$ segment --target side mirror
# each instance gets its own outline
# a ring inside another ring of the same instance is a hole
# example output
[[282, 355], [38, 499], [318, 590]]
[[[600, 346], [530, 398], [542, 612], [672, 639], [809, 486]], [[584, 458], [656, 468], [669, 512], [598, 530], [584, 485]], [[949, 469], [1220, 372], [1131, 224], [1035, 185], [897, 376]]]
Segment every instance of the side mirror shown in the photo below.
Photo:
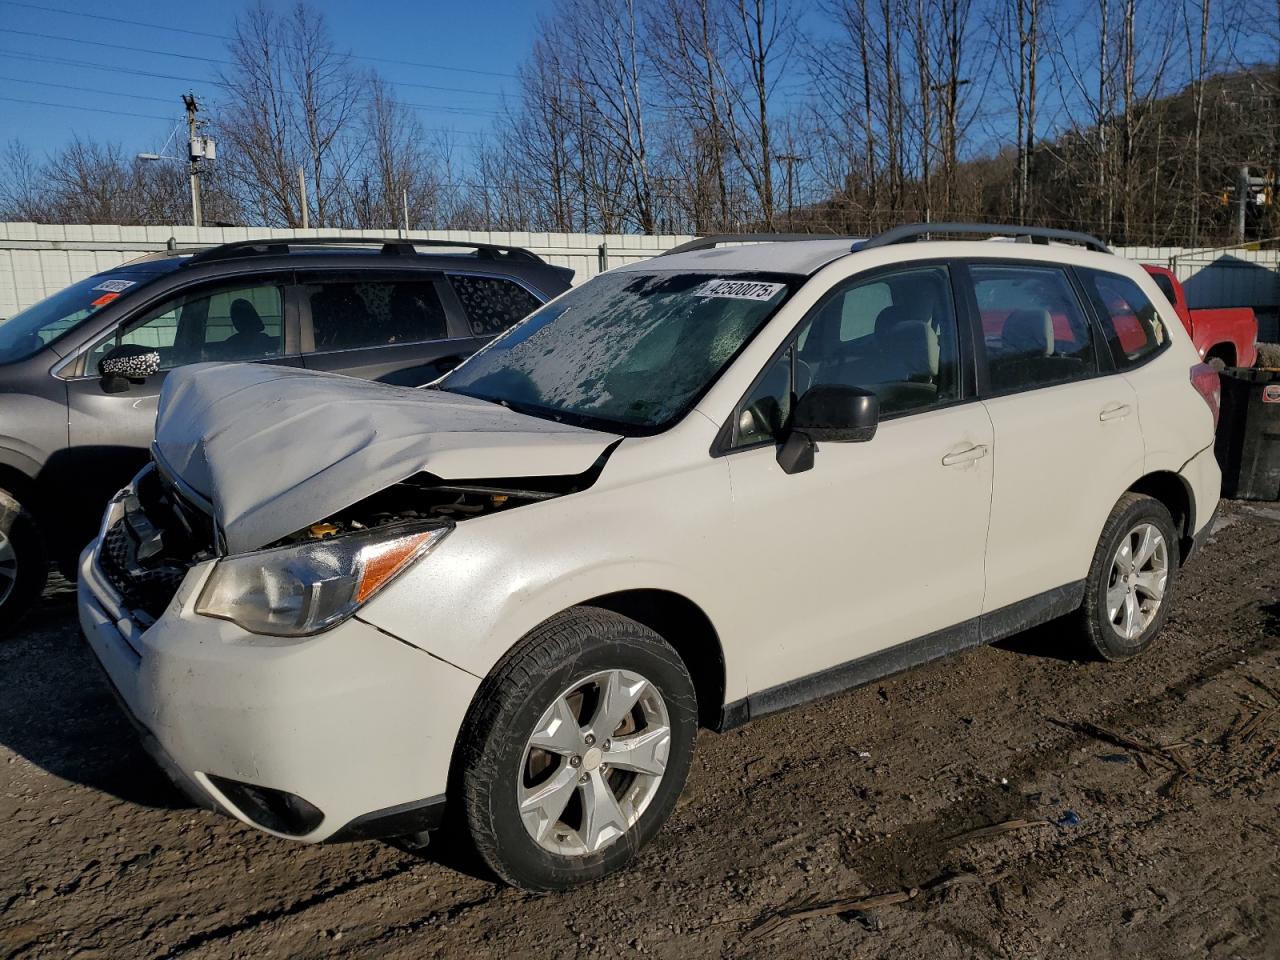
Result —
[[791, 474], [811, 469], [817, 442], [866, 442], [873, 438], [878, 427], [879, 413], [878, 397], [873, 393], [860, 388], [840, 385], [818, 385], [806, 392], [798, 401], [792, 416], [787, 437], [777, 454], [778, 463], [786, 473]]
[[153, 348], [132, 344], [116, 346], [100, 360], [98, 366], [103, 391], [107, 393], [120, 393], [128, 391], [130, 383], [140, 384], [160, 370], [160, 353]]

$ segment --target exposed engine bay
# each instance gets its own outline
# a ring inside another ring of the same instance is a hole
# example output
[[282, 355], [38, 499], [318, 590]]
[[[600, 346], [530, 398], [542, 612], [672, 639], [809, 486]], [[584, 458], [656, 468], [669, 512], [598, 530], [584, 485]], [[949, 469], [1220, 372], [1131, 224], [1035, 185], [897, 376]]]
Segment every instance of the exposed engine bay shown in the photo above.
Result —
[[447, 520], [458, 522], [475, 517], [505, 511], [563, 495], [571, 490], [534, 489], [522, 484], [535, 483], [552, 486], [551, 481], [577, 478], [540, 478], [517, 482], [517, 486], [510, 480], [469, 483], [445, 482], [425, 474], [397, 484], [277, 542], [273, 546], [327, 538], [393, 524], [424, 520]]
[[[152, 465], [137, 476], [133, 491], [121, 500], [121, 516], [104, 532], [99, 552], [99, 566], [129, 608], [139, 612], [145, 622], [152, 622], [162, 614], [193, 565], [223, 555], [212, 516], [186, 498], [174, 483]], [[404, 480], [264, 547], [264, 549], [325, 539], [406, 522], [441, 520], [459, 523], [472, 518], [510, 510], [585, 489], [594, 483], [608, 458], [608, 450], [586, 471], [577, 475], [447, 481], [424, 472]]]

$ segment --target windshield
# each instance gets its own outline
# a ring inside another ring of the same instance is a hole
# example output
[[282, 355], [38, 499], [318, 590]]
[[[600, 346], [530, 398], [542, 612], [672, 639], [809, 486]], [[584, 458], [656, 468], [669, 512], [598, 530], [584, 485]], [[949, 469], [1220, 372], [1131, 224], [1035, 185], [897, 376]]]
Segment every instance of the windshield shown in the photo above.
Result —
[[440, 389], [505, 404], [518, 411], [628, 433], [656, 432], [675, 421], [692, 406], [788, 296], [800, 278], [762, 273], [620, 273], [598, 276], [531, 315], [440, 381]]
[[151, 274], [118, 275], [97, 275], [75, 283], [5, 320], [0, 320], [0, 364], [25, 359], [77, 326], [91, 315], [136, 286], [151, 279]]

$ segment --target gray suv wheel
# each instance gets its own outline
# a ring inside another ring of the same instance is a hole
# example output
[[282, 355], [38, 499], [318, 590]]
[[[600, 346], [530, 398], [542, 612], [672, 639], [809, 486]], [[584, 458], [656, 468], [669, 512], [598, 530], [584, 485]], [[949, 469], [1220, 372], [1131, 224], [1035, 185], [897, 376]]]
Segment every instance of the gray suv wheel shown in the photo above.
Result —
[[5, 491], [0, 490], [0, 636], [4, 635], [39, 597], [47, 578], [48, 561], [33, 518], [15, 498]]

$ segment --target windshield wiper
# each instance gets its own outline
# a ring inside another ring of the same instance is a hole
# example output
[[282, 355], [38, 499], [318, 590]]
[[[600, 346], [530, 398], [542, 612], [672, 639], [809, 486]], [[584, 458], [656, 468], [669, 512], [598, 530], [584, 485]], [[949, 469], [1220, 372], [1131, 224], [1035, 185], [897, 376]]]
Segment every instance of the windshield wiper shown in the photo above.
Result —
[[496, 403], [523, 415], [531, 416], [541, 419], [551, 420], [558, 423], [563, 421], [562, 415], [549, 409], [530, 404], [525, 404], [504, 399], [490, 398], [480, 398]]

